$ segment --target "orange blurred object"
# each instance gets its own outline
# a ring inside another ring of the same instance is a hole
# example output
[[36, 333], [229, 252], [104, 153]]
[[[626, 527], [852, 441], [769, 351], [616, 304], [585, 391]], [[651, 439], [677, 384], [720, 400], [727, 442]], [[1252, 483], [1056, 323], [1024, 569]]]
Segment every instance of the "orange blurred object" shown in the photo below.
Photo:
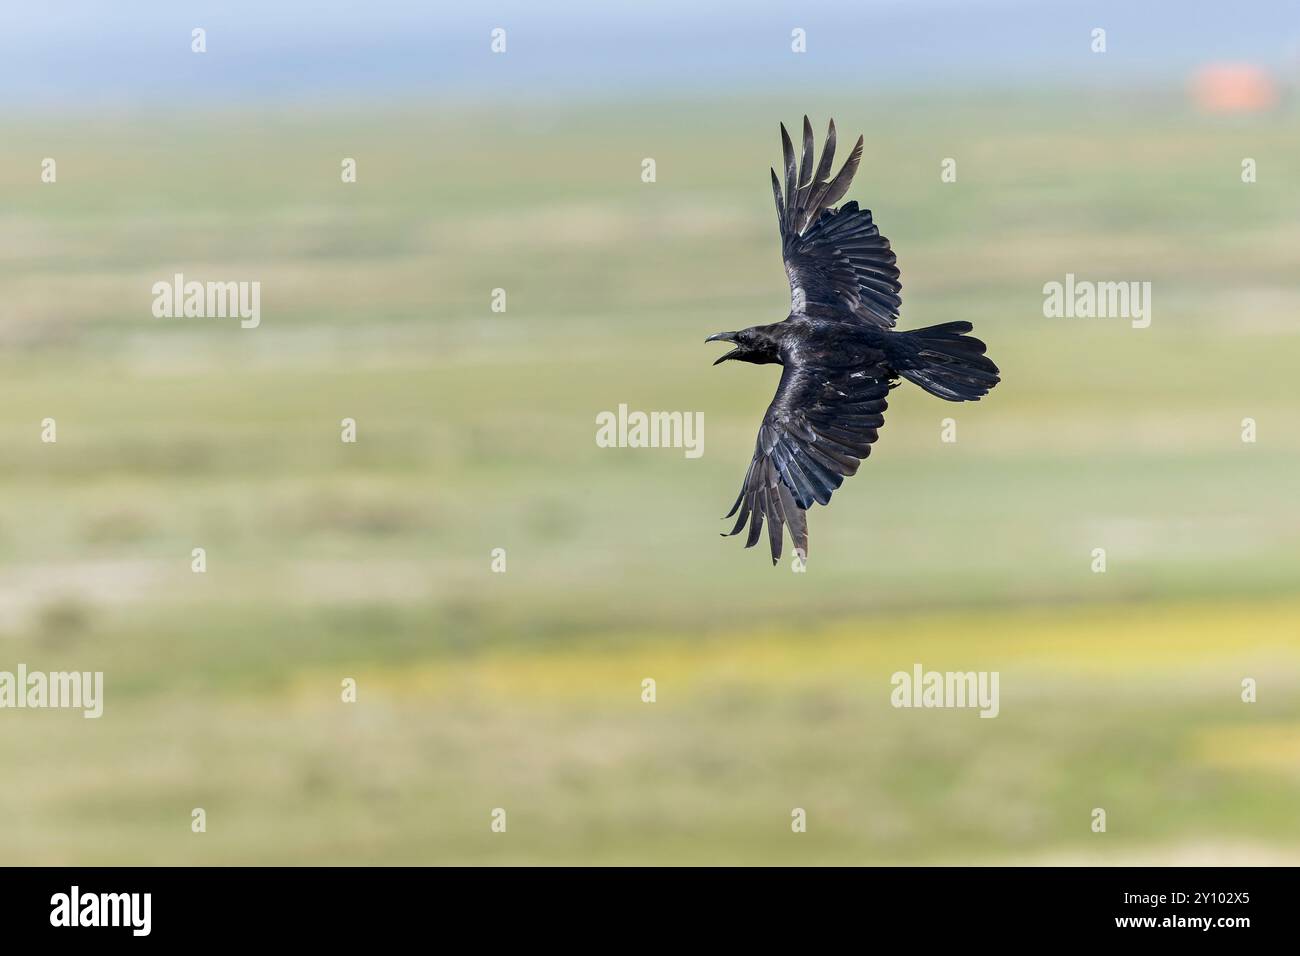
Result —
[[1233, 63], [1220, 63], [1204, 66], [1195, 74], [1192, 90], [1194, 100], [1201, 109], [1214, 113], [1250, 113], [1273, 109], [1280, 99], [1276, 82], [1265, 69], [1251, 64]]

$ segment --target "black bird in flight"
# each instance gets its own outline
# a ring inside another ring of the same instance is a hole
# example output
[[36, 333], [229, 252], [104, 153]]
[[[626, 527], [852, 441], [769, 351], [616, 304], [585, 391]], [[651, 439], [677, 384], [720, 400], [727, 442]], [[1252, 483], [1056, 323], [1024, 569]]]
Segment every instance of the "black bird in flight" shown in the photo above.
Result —
[[731, 536], [749, 524], [746, 548], [756, 545], [766, 519], [773, 565], [781, 558], [784, 525], [788, 526], [801, 561], [808, 553], [807, 509], [815, 502], [826, 505], [845, 477], [853, 475], [879, 435], [888, 392], [904, 377], [933, 395], [954, 402], [979, 400], [1000, 381], [998, 368], [985, 354], [986, 344], [970, 335], [971, 323], [958, 321], [905, 332], [893, 331], [901, 306], [899, 274], [894, 253], [866, 210], [853, 201], [832, 208], [846, 193], [864, 152], [861, 135], [839, 174], [830, 177], [836, 142], [833, 120], [815, 172], [813, 130], [804, 116], [802, 156], [798, 166], [789, 133], [781, 126], [785, 173], [784, 194], [775, 169], [772, 178], [785, 267], [791, 290], [791, 313], [781, 322], [711, 335], [706, 341], [732, 342], [735, 347], [712, 364], [732, 360], [784, 366], [779, 386], [759, 429], [755, 451], [737, 500], [725, 518], [740, 512]]

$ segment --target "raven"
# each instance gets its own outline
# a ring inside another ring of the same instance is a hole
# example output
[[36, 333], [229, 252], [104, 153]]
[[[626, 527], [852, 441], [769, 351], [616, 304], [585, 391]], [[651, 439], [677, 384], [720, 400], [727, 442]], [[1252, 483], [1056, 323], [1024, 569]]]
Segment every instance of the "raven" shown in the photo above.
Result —
[[705, 340], [731, 342], [736, 346], [712, 364], [732, 360], [784, 366], [779, 386], [759, 428], [755, 451], [736, 501], [724, 519], [740, 512], [730, 537], [749, 525], [746, 548], [756, 545], [766, 519], [773, 565], [781, 558], [784, 526], [788, 526], [801, 562], [808, 554], [807, 510], [815, 502], [826, 505], [845, 477], [853, 475], [877, 438], [889, 392], [903, 377], [933, 395], [954, 402], [979, 400], [1000, 381], [998, 368], [986, 355], [986, 343], [969, 335], [971, 323], [956, 321], [905, 332], [892, 331], [899, 315], [901, 283], [894, 253], [866, 210], [853, 201], [833, 207], [846, 193], [864, 150], [861, 136], [838, 174], [830, 176], [837, 139], [833, 119], [815, 173], [813, 129], [804, 116], [802, 157], [797, 167], [791, 137], [781, 124], [785, 192], [774, 168], [771, 173], [785, 268], [791, 289], [791, 313], [781, 322], [711, 335]]

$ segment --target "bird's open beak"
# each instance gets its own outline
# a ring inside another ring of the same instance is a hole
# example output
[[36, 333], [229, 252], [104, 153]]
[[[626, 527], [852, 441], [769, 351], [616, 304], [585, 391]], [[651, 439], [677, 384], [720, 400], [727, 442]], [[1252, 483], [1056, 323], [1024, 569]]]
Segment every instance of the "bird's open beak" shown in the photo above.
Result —
[[[727, 341], [732, 342], [736, 341], [736, 332], [720, 332], [709, 336], [705, 341], [707, 342], [722, 341]], [[712, 364], [716, 366], [741, 351], [741, 348], [737, 348], [721, 356]]]

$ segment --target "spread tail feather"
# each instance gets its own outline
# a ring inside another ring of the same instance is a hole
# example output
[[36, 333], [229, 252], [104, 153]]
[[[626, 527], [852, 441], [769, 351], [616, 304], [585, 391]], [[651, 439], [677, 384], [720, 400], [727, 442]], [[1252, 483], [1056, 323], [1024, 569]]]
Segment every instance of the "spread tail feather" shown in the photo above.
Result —
[[985, 356], [986, 346], [984, 342], [968, 334], [973, 328], [969, 322], [957, 321], [892, 335], [905, 336], [907, 340], [903, 358], [896, 367], [898, 374], [932, 394], [949, 401], [977, 401], [1000, 382], [998, 366]]

